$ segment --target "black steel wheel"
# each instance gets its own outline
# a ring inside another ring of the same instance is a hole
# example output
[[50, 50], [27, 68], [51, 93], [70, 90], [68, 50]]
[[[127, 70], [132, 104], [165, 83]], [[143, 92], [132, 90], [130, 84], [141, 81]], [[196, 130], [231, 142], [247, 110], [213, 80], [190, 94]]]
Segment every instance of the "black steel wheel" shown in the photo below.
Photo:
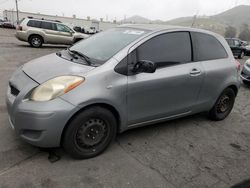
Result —
[[84, 159], [94, 157], [102, 153], [108, 146], [114, 138], [116, 134], [117, 123], [113, 113], [106, 109], [101, 107], [92, 107], [85, 110], [79, 114], [71, 121], [66, 130], [63, 139], [63, 146], [67, 153], [68, 153], [74, 158], [80, 159]]
[[232, 88], [228, 88], [224, 90], [220, 96], [211, 110], [210, 109], [209, 115], [210, 119], [217, 121], [223, 120], [229, 115], [233, 108], [235, 100], [236, 95]]

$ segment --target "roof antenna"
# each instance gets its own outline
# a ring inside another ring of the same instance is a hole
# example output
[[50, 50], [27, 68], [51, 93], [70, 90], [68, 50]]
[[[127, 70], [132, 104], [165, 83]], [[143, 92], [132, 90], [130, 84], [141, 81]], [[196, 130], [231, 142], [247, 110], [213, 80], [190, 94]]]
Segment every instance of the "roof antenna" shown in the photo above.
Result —
[[199, 11], [194, 15], [191, 27], [193, 28], [197, 19], [199, 12]]

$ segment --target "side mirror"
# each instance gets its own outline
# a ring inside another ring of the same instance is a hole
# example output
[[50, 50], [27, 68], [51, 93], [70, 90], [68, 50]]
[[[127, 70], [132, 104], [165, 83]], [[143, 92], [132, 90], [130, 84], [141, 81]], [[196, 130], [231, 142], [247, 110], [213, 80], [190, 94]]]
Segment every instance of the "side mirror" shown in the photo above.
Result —
[[138, 62], [137, 62], [133, 68], [132, 72], [137, 73], [153, 73], [155, 72], [157, 67], [155, 63], [151, 61], [143, 60]]

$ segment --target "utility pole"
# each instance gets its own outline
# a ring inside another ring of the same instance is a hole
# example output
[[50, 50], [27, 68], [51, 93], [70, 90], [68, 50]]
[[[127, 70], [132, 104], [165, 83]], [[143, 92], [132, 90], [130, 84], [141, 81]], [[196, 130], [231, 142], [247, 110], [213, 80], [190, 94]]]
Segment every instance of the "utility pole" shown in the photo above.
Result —
[[191, 27], [194, 27], [198, 16], [199, 15], [199, 11], [198, 10], [197, 14], [195, 14], [193, 18]]
[[19, 15], [18, 4], [18, 0], [15, 0], [16, 5], [16, 9], [17, 19], [17, 24], [19, 24]]
[[191, 27], [194, 27], [197, 17], [197, 15], [194, 15]]

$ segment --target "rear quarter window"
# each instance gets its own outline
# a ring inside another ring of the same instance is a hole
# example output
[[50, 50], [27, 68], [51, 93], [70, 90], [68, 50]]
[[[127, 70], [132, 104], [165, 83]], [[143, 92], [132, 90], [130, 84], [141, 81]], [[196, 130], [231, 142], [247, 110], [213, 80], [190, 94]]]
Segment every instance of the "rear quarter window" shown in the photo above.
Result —
[[225, 49], [221, 43], [213, 36], [208, 34], [203, 33], [193, 32], [192, 35], [193, 44], [194, 48], [194, 57], [196, 61], [203, 61], [221, 59], [229, 57]]

